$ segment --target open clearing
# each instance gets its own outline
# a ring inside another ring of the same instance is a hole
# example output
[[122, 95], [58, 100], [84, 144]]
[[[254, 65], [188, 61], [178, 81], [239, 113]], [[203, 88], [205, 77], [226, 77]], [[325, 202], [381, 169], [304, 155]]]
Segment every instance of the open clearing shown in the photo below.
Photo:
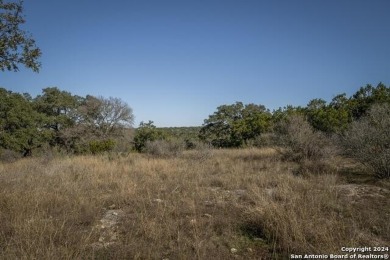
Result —
[[332, 166], [325, 169], [312, 167], [307, 174], [297, 174], [298, 165], [283, 161], [273, 148], [256, 149], [212, 150], [204, 154], [200, 151], [188, 151], [176, 158], [155, 158], [142, 154], [131, 154], [125, 157], [101, 156], [85, 156], [61, 158], [31, 158], [0, 165], [0, 258], [5, 259], [222, 259], [283, 259], [289, 254], [319, 254], [340, 253], [341, 246], [384, 246], [390, 244], [390, 231], [389, 182], [376, 180], [361, 170], [359, 166], [342, 159], [329, 162]]

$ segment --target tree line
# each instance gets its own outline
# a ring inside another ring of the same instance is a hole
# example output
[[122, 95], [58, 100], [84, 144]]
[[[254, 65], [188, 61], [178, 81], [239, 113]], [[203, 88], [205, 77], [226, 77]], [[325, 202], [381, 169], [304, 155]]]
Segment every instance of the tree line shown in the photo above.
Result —
[[25, 156], [31, 155], [34, 149], [45, 147], [57, 147], [69, 153], [79, 154], [86, 153], [95, 153], [111, 150], [118, 146], [122, 146], [122, 150], [134, 149], [142, 152], [147, 141], [174, 139], [181, 139], [185, 142], [187, 147], [191, 148], [194, 142], [200, 141], [219, 148], [243, 147], [265, 134], [274, 132], [279, 123], [292, 115], [302, 115], [316, 131], [322, 132], [328, 135], [337, 134], [343, 134], [353, 122], [364, 116], [373, 104], [382, 103], [390, 104], [390, 88], [380, 82], [376, 87], [369, 85], [362, 87], [355, 93], [348, 98], [345, 93], [337, 95], [328, 103], [322, 99], [314, 99], [309, 102], [306, 107], [296, 106], [288, 106], [271, 111], [262, 105], [237, 103], [219, 106], [216, 111], [206, 119], [201, 127], [185, 128], [157, 128], [152, 121], [141, 123], [132, 137], [132, 129], [134, 117], [131, 107], [119, 98], [113, 98], [95, 97], [91, 95], [80, 97], [54, 87], [44, 88], [41, 94], [33, 99], [28, 93], [20, 94], [0, 88], [0, 148], [19, 152]]
[[111, 98], [96, 97], [89, 95], [82, 97], [72, 94], [66, 91], [62, 91], [55, 87], [44, 88], [41, 94], [33, 98], [28, 93], [20, 94], [0, 88], [0, 148], [15, 151], [27, 156], [32, 155], [34, 150], [46, 147], [57, 147], [69, 153], [80, 154], [89, 152], [94, 153], [113, 149], [120, 139], [125, 137], [133, 122], [134, 117], [131, 108], [124, 102], [117, 98]]
[[[349, 97], [344, 93], [337, 95], [328, 103], [322, 99], [313, 99], [304, 107], [288, 106], [271, 111], [262, 105], [237, 103], [219, 106], [215, 112], [206, 119], [200, 128], [158, 129], [151, 120], [147, 123], [141, 122], [133, 139], [130, 133], [134, 118], [131, 108], [124, 102], [117, 98], [96, 97], [89, 95], [82, 97], [54, 88], [44, 88], [41, 95], [33, 98], [28, 93], [18, 94], [0, 87], [0, 159], [4, 153], [14, 152], [30, 157], [35, 150], [56, 149], [75, 154], [90, 153], [94, 154], [113, 150], [124, 151], [131, 148], [139, 152], [150, 152], [154, 154], [164, 154], [177, 155], [184, 143], [188, 150], [207, 145], [222, 148], [239, 147], [267, 143], [266, 135], [276, 137], [271, 144], [285, 146], [294, 160], [319, 159], [324, 157], [331, 136], [336, 136], [342, 145], [345, 153], [372, 169], [378, 177], [390, 177], [390, 88], [380, 83], [375, 87], [367, 85]], [[42, 53], [29, 33], [19, 27], [26, 22], [23, 15], [23, 1], [7, 2], [0, 0], [0, 71], [18, 71], [21, 64], [37, 73], [41, 66], [39, 59]]]
[[376, 87], [369, 85], [362, 87], [355, 93], [348, 98], [345, 93], [337, 95], [328, 103], [322, 99], [314, 99], [309, 102], [306, 107], [298, 106], [288, 106], [271, 111], [262, 105], [237, 103], [219, 106], [214, 113], [209, 116], [201, 127], [185, 128], [157, 128], [152, 121], [140, 123], [133, 137], [132, 130], [134, 116], [129, 105], [118, 98], [95, 97], [91, 95], [80, 97], [54, 87], [44, 88], [41, 94], [33, 98], [27, 93], [19, 94], [0, 87], [0, 148], [19, 152], [25, 156], [31, 155], [33, 150], [44, 147], [57, 147], [69, 153], [80, 154], [113, 150], [116, 146], [122, 146], [122, 150], [133, 149], [142, 152], [148, 141], [175, 139], [182, 139], [188, 148], [194, 146], [194, 142], [200, 141], [219, 148], [229, 148], [246, 146], [265, 134], [275, 132], [280, 122], [293, 115], [300, 115], [304, 117], [314, 130], [319, 131], [327, 135], [338, 134], [342, 135], [354, 121], [358, 120], [367, 113], [373, 104], [384, 103], [390, 104], [390, 88], [380, 82]]
[[229, 105], [223, 105], [217, 108], [217, 110], [205, 120], [200, 132], [200, 138], [216, 147], [239, 147], [245, 145], [251, 140], [256, 138], [262, 134], [274, 131], [277, 125], [291, 115], [300, 115], [304, 117], [316, 131], [320, 131], [328, 135], [335, 134], [343, 134], [348, 128], [352, 122], [358, 120], [367, 113], [373, 104], [382, 103], [390, 104], [390, 88], [380, 82], [376, 87], [368, 84], [349, 97], [345, 93], [336, 95], [329, 103], [322, 99], [318, 98], [309, 101], [306, 107], [289, 105], [271, 112], [262, 105], [250, 104], [245, 105], [241, 102]]

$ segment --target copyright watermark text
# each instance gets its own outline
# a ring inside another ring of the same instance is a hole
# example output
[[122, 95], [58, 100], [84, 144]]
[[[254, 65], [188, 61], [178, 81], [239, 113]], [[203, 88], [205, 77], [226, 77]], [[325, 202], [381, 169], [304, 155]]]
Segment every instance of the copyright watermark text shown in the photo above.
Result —
[[389, 259], [389, 247], [341, 247], [340, 251], [343, 253], [339, 254], [335, 253], [327, 254], [290, 254], [290, 259]]

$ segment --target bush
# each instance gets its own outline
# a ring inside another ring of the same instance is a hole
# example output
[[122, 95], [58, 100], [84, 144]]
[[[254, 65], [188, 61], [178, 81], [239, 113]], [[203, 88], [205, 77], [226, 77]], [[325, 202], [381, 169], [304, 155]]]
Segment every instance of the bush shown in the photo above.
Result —
[[265, 133], [263, 134], [258, 136], [253, 139], [248, 140], [246, 143], [246, 147], [255, 147], [260, 148], [274, 146], [274, 141], [275, 137], [274, 137], [273, 133]]
[[276, 129], [277, 134], [276, 137], [277, 138], [276, 143], [284, 147], [286, 149], [280, 150], [286, 158], [300, 162], [306, 160], [322, 160], [332, 155], [334, 151], [330, 141], [326, 137], [323, 133], [314, 130], [309, 123], [305, 120], [303, 116], [297, 115], [292, 115], [278, 125]]
[[141, 122], [140, 125], [136, 131], [135, 134], [133, 142], [134, 144], [134, 149], [139, 152], [145, 152], [146, 146], [148, 142], [153, 142], [157, 140], [162, 140], [166, 139], [166, 137], [164, 133], [160, 130], [156, 128], [156, 127], [153, 123], [153, 121], [149, 121], [148, 123]]
[[153, 141], [147, 141], [145, 147], [145, 152], [148, 154], [153, 155], [159, 157], [168, 157], [177, 156], [181, 155], [184, 150], [185, 146], [184, 143], [176, 140], [157, 140]]
[[209, 159], [213, 157], [213, 149], [211, 145], [203, 142], [201, 142], [197, 141], [199, 142], [194, 142], [193, 150], [192, 148], [191, 151], [191, 158], [197, 160], [203, 161]]
[[344, 137], [343, 144], [346, 154], [352, 158], [356, 159], [368, 168], [372, 170], [377, 177], [382, 178], [390, 178], [390, 105], [386, 104], [378, 104], [372, 106], [367, 115], [358, 120], [353, 122], [350, 128], [346, 133]]
[[322, 160], [305, 160], [301, 161], [296, 169], [293, 169], [293, 174], [301, 176], [306, 177], [314, 175], [318, 175], [325, 174], [323, 175], [330, 174], [336, 172], [336, 167], [326, 161]]
[[112, 151], [115, 146], [115, 141], [110, 139], [106, 139], [108, 140], [94, 140], [89, 142], [89, 149], [92, 154], [96, 154]]
[[16, 161], [22, 157], [21, 154], [15, 151], [7, 149], [0, 149], [0, 162], [9, 163], [15, 162]]

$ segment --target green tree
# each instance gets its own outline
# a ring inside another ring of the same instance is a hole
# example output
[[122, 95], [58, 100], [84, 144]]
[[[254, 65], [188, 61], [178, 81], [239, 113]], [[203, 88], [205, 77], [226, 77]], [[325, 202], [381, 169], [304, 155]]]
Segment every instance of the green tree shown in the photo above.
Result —
[[295, 107], [291, 105], [288, 105], [282, 108], [280, 106], [278, 109], [273, 111], [272, 116], [272, 124], [273, 126], [277, 126], [280, 122], [285, 120], [289, 117], [295, 115], [304, 115], [305, 111], [305, 109], [300, 106], [296, 107]]
[[329, 133], [344, 133], [352, 121], [352, 115], [349, 106], [349, 102], [347, 98], [345, 93], [337, 95], [336, 95], [329, 104], [327, 109], [328, 111], [329, 124], [330, 126], [327, 131]]
[[204, 141], [211, 143], [214, 147], [238, 147], [244, 144], [249, 140], [254, 138], [267, 131], [271, 125], [271, 114], [264, 106], [252, 104], [245, 105], [241, 102], [236, 102], [235, 104], [219, 106], [214, 114], [210, 115], [208, 119], [205, 120], [200, 132], [200, 138]]
[[[88, 152], [92, 146], [94, 151], [97, 143], [105, 142], [105, 140], [109, 140], [114, 141], [110, 145], [119, 143], [126, 139], [125, 137], [129, 132], [128, 130], [132, 127], [134, 116], [130, 107], [125, 102], [118, 98], [105, 98], [88, 95], [84, 98], [76, 97], [76, 106], [74, 112], [69, 113], [72, 124], [70, 127], [64, 128], [59, 133], [63, 144], [68, 152], [83, 153]], [[92, 142], [94, 145], [88, 145]]]
[[149, 122], [145, 123], [141, 121], [139, 126], [136, 130], [136, 131], [133, 142], [134, 142], [134, 147], [136, 151], [140, 152], [144, 152], [147, 142], [152, 142], [158, 140], [162, 140], [166, 139], [166, 137], [162, 131], [156, 128], [152, 121], [149, 120]]
[[314, 129], [319, 130], [325, 133], [330, 134], [337, 133], [342, 134], [346, 131], [353, 120], [356, 120], [364, 116], [374, 104], [381, 104], [385, 103], [390, 104], [390, 88], [382, 83], [380, 83], [375, 87], [369, 84], [361, 88], [348, 99], [345, 93], [335, 96], [329, 104], [323, 99], [314, 99], [310, 101], [305, 109], [305, 116]]
[[45, 115], [34, 110], [33, 106], [30, 100], [26, 99], [26, 95], [23, 95], [0, 88], [0, 147], [20, 152], [25, 156], [28, 156], [32, 154], [33, 149], [40, 147], [50, 139], [52, 132], [44, 128], [47, 119]]
[[67, 129], [75, 126], [77, 119], [77, 109], [79, 105], [81, 97], [74, 96], [68, 92], [59, 90], [57, 87], [50, 87], [42, 90], [42, 94], [37, 96], [33, 101], [34, 106], [37, 111], [45, 115], [47, 119], [46, 121], [45, 128], [51, 130], [52, 134], [52, 138], [49, 142], [51, 146], [64, 146], [66, 142], [63, 133], [67, 131]]
[[[37, 111], [46, 115], [47, 121], [45, 127], [53, 132], [53, 138], [50, 143], [52, 146], [57, 145], [65, 148], [68, 152], [75, 153], [85, 153], [89, 152], [91, 147], [96, 151], [97, 143], [112, 139], [111, 147], [113, 143], [119, 143], [117, 139], [123, 138], [125, 133], [129, 132], [124, 130], [132, 127], [134, 117], [131, 108], [125, 102], [118, 98], [111, 98], [96, 97], [89, 95], [85, 97], [81, 97], [74, 95], [66, 91], [62, 91], [55, 87], [52, 87], [43, 89], [43, 93], [34, 99], [34, 105]], [[93, 146], [88, 144], [92, 142]]]
[[334, 133], [340, 133], [346, 130], [347, 127], [350, 122], [350, 116], [348, 108], [348, 102], [344, 94], [336, 96], [331, 103], [327, 104], [325, 100], [321, 99], [315, 99], [309, 102], [306, 109], [306, 115], [309, 122], [315, 129], [329, 134]]
[[41, 65], [38, 60], [41, 55], [41, 51], [35, 44], [35, 40], [26, 32], [20, 29], [20, 25], [24, 24], [25, 20], [23, 16], [23, 1], [11, 2], [8, 3], [0, 0], [0, 70], [17, 71], [19, 70], [18, 64], [23, 64], [28, 68], [33, 70], [34, 72], [38, 72]]
[[75, 96], [68, 92], [59, 90], [57, 87], [50, 87], [42, 90], [43, 94], [38, 96], [34, 99], [34, 103], [37, 111], [45, 114], [49, 118], [49, 122], [47, 127], [55, 131], [55, 132], [59, 132], [63, 128], [69, 127], [75, 123], [76, 114], [76, 110], [79, 104], [79, 98]]
[[238, 136], [245, 142], [248, 140], [253, 139], [260, 135], [260, 134], [265, 132], [269, 130], [271, 126], [271, 113], [262, 105], [248, 104], [244, 106], [241, 112], [242, 116], [242, 120], [237, 120], [234, 125], [236, 129], [235, 131]]
[[373, 104], [378, 103], [386, 103], [390, 104], [390, 88], [383, 84], [384, 83], [380, 83], [376, 86], [378, 87], [374, 87], [368, 83], [365, 87], [361, 87], [349, 100], [349, 108], [351, 112], [354, 119], [358, 119], [366, 114]]

